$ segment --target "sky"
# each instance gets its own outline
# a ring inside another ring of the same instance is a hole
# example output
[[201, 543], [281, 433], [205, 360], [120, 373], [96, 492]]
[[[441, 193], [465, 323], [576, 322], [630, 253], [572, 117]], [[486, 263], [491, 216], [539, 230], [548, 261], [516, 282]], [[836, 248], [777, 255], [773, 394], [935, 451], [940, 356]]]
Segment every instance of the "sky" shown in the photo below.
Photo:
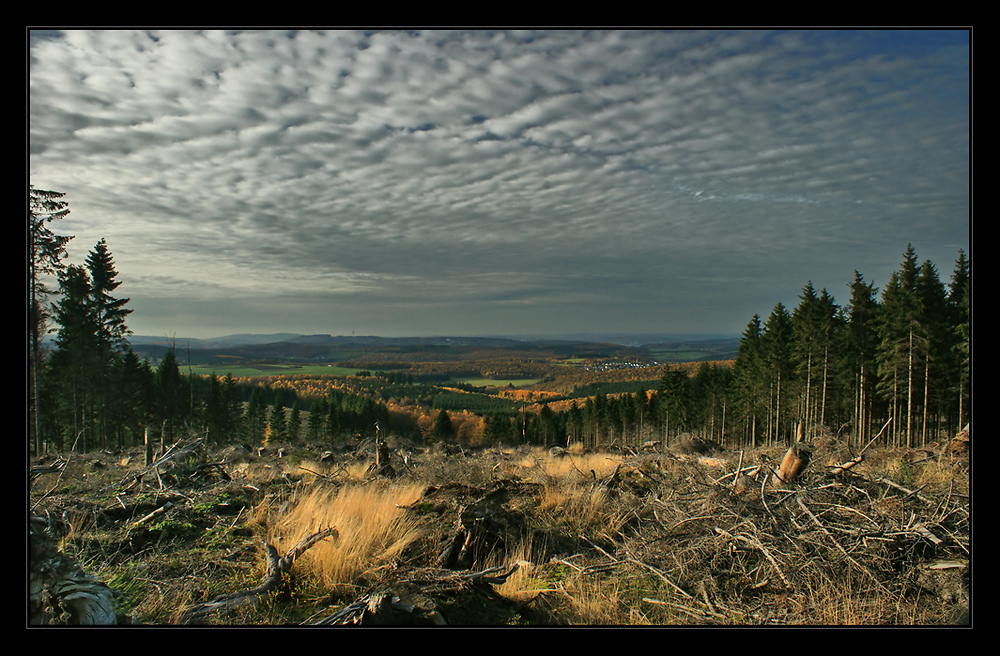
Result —
[[880, 289], [900, 265], [908, 244], [948, 282], [957, 257], [971, 246], [970, 31], [638, 31], [43, 31], [27, 34], [29, 183], [40, 189], [64, 192], [72, 214], [52, 226], [57, 234], [73, 235], [68, 262], [82, 264], [99, 239], [105, 238], [122, 282], [116, 295], [130, 298], [128, 326], [137, 335], [206, 338], [242, 333], [408, 336], [600, 333], [740, 334], [755, 313], [765, 318], [779, 301], [792, 309], [808, 281], [846, 305], [855, 269]]

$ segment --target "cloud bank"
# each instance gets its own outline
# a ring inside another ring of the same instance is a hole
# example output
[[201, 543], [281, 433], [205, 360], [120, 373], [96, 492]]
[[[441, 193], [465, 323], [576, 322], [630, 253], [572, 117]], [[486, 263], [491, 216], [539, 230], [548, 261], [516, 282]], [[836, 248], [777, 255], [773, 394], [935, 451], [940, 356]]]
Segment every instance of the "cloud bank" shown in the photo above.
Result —
[[778, 300], [790, 303], [808, 279], [844, 301], [855, 268], [880, 285], [898, 264], [908, 242], [947, 275], [959, 248], [970, 248], [970, 35], [930, 32], [429, 32], [115, 31], [33, 35], [29, 41], [29, 166], [32, 185], [66, 192], [73, 212], [60, 228], [75, 236], [73, 260], [106, 236], [134, 311], [129, 325], [138, 333], [198, 336], [273, 331], [398, 335], [545, 332], [739, 332], [755, 311], [765, 315]]

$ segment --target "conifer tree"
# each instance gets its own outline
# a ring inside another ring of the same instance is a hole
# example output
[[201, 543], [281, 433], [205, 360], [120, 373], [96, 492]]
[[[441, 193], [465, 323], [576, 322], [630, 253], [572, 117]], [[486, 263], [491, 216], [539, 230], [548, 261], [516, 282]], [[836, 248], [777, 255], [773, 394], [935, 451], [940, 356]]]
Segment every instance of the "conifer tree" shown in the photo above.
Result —
[[268, 419], [268, 441], [282, 441], [286, 438], [287, 425], [284, 406], [281, 402], [280, 398], [276, 396], [274, 401], [271, 407]]
[[41, 408], [39, 403], [42, 362], [41, 342], [51, 315], [49, 296], [54, 293], [47, 283], [47, 279], [56, 277], [66, 269], [62, 261], [67, 257], [66, 246], [73, 237], [56, 235], [48, 224], [56, 220], [64, 218], [70, 213], [67, 202], [61, 200], [65, 193], [39, 190], [30, 185], [29, 191], [28, 234], [29, 249], [28, 268], [29, 298], [28, 319], [30, 371], [31, 375], [31, 407], [33, 418], [32, 425], [36, 454], [41, 448]]
[[968, 401], [971, 391], [969, 387], [971, 379], [970, 365], [971, 315], [971, 265], [964, 251], [960, 250], [949, 286], [948, 300], [950, 323], [953, 327], [952, 366], [952, 377], [951, 394], [957, 418], [956, 431], [964, 427], [968, 419]]
[[687, 412], [689, 406], [688, 399], [688, 372], [681, 366], [671, 366], [665, 368], [658, 389], [661, 399], [660, 405], [664, 414], [665, 427], [664, 431], [666, 444], [669, 445], [671, 431], [676, 435], [689, 428]]
[[87, 257], [86, 264], [90, 277], [90, 288], [87, 300], [96, 325], [96, 341], [99, 354], [99, 385], [96, 391], [100, 418], [102, 443], [106, 443], [108, 430], [114, 428], [108, 424], [119, 413], [116, 407], [117, 392], [111, 386], [112, 379], [111, 369], [120, 362], [120, 355], [128, 345], [127, 336], [130, 332], [125, 323], [125, 319], [132, 311], [126, 307], [129, 298], [116, 298], [112, 294], [120, 285], [112, 256], [104, 239], [101, 239]]
[[159, 404], [159, 417], [164, 423], [166, 437], [173, 438], [178, 424], [182, 421], [183, 414], [182, 410], [184, 398], [183, 382], [174, 348], [170, 347], [156, 370], [156, 387]]
[[784, 305], [779, 302], [772, 311], [765, 325], [761, 336], [765, 364], [770, 376], [769, 386], [768, 441], [781, 439], [781, 431], [784, 426], [782, 419], [785, 414], [784, 408], [792, 371], [791, 346], [791, 317]]
[[855, 280], [850, 284], [851, 298], [848, 308], [843, 344], [843, 355], [847, 370], [851, 371], [853, 394], [853, 433], [860, 444], [866, 443], [870, 436], [870, 408], [873, 401], [871, 393], [874, 389], [875, 373], [875, 358], [877, 343], [876, 320], [878, 316], [878, 304], [874, 283], [865, 283], [863, 276], [855, 269]]
[[445, 441], [450, 440], [454, 435], [449, 415], [446, 410], [441, 409], [436, 417], [431, 432], [433, 438], [438, 441]]
[[920, 308], [916, 287], [919, 268], [913, 247], [909, 244], [901, 267], [892, 274], [883, 294], [880, 310], [880, 343], [878, 351], [879, 381], [879, 393], [890, 401], [896, 442], [904, 438], [907, 447], [912, 446], [912, 428], [914, 393], [915, 350], [919, 347], [921, 337], [918, 327]]
[[920, 440], [922, 445], [927, 443], [930, 418], [939, 418], [939, 405], [936, 401], [942, 397], [942, 386], [945, 381], [946, 360], [950, 358], [954, 333], [948, 323], [947, 293], [939, 278], [935, 265], [929, 260], [925, 260], [920, 266], [915, 286], [915, 292], [919, 303], [918, 330], [921, 346], [915, 359], [922, 368], [922, 390], [918, 387], [921, 414], [920, 419]]
[[298, 441], [302, 423], [301, 410], [301, 404], [298, 398], [296, 398], [290, 410], [287, 425], [287, 438], [294, 443]]
[[741, 410], [748, 425], [744, 431], [744, 436], [749, 439], [750, 444], [754, 449], [757, 445], [757, 432], [762, 389], [766, 387], [761, 336], [762, 329], [760, 316], [755, 313], [742, 334], [734, 367], [735, 384]]
[[131, 333], [125, 323], [125, 318], [133, 311], [126, 308], [130, 298], [115, 298], [112, 294], [120, 285], [112, 256], [103, 237], [89, 254], [86, 263], [91, 279], [90, 300], [98, 327], [98, 339], [102, 348], [108, 352], [123, 351], [127, 343], [127, 335]]
[[267, 406], [264, 396], [263, 388], [255, 386], [251, 392], [244, 417], [244, 426], [245, 436], [250, 444], [258, 444], [263, 441], [267, 424]]
[[[88, 300], [90, 292], [90, 280], [84, 267], [70, 265], [60, 276], [60, 298], [55, 311], [55, 319], [60, 327], [54, 341], [56, 349], [51, 358], [52, 381], [62, 410], [61, 419], [64, 436], [76, 441], [77, 436], [82, 437], [81, 447], [86, 450], [89, 437], [88, 431], [93, 418], [92, 405], [92, 392], [98, 384], [96, 376], [100, 369], [100, 350], [97, 341], [96, 321]], [[73, 435], [64, 435], [68, 430]]]

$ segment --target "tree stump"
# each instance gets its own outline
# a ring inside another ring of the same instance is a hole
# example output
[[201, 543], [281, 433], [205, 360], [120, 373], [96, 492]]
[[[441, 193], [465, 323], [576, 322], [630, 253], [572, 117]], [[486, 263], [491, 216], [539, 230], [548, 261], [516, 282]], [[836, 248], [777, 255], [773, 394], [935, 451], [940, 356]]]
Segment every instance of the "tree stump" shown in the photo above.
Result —
[[811, 447], [801, 442], [795, 442], [789, 448], [784, 457], [781, 464], [772, 477], [771, 482], [774, 487], [780, 487], [784, 484], [793, 482], [801, 473], [809, 463], [811, 456]]

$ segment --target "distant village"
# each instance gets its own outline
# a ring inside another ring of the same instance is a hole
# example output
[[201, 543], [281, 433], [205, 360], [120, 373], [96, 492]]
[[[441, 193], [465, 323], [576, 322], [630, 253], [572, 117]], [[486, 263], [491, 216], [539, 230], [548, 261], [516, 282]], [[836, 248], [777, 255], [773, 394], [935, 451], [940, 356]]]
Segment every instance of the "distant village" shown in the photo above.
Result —
[[638, 369], [656, 366], [663, 364], [656, 361], [647, 362], [625, 361], [609, 361], [586, 366], [584, 368], [589, 371], [606, 371], [628, 369]]

